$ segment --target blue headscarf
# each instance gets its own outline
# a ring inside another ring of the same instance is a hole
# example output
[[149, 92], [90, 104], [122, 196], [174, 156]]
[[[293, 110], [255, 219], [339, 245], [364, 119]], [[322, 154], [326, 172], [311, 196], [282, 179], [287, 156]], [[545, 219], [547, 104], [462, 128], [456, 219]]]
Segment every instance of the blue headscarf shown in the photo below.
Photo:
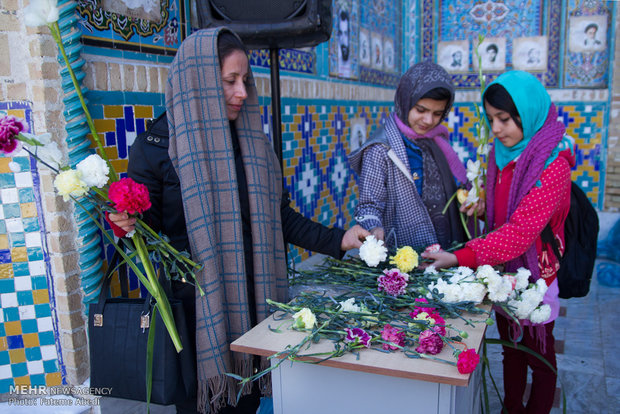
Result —
[[539, 80], [533, 75], [527, 72], [514, 70], [514, 71], [505, 72], [488, 85], [498, 84], [504, 87], [513, 100], [520, 118], [523, 129], [523, 139], [517, 144], [512, 147], [507, 147], [498, 140], [495, 140], [495, 152], [496, 164], [501, 171], [509, 162], [515, 159], [521, 154], [537, 131], [544, 125], [551, 105], [551, 100], [549, 94]]

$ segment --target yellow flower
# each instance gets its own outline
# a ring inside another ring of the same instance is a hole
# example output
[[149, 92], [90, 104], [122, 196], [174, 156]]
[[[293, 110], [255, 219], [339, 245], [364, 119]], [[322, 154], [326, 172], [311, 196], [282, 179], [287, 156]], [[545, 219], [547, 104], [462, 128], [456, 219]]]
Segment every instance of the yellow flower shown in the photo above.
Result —
[[292, 316], [295, 320], [295, 327], [301, 329], [305, 328], [308, 329], [312, 329], [316, 323], [316, 318], [312, 311], [308, 308], [303, 308]]
[[460, 204], [463, 204], [466, 200], [468, 196], [468, 191], [464, 189], [458, 189], [457, 192], [457, 199]]
[[58, 192], [66, 202], [70, 199], [70, 196], [79, 197], [87, 193], [89, 189], [88, 185], [81, 179], [81, 173], [75, 170], [66, 170], [57, 175], [54, 181], [54, 185]]
[[408, 246], [403, 247], [398, 249], [395, 255], [390, 258], [390, 264], [395, 264], [401, 272], [407, 273], [409, 272], [418, 266], [418, 255], [416, 251], [412, 247]]

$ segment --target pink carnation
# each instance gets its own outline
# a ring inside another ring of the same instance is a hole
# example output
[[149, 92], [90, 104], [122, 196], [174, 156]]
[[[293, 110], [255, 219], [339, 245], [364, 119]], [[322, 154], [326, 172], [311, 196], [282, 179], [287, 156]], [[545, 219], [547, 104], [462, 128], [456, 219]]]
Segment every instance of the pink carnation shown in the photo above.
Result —
[[443, 342], [440, 336], [432, 330], [425, 330], [420, 334], [419, 341], [419, 345], [416, 349], [417, 352], [422, 353], [426, 353], [434, 355], [440, 353], [443, 347]]
[[371, 337], [367, 332], [360, 328], [345, 328], [345, 331], [347, 334], [343, 342], [355, 344], [360, 344], [368, 348], [370, 348]]
[[426, 248], [424, 252], [427, 253], [434, 253], [441, 252], [442, 250], [441, 245], [437, 243], [430, 245]]
[[13, 116], [6, 116], [0, 119], [0, 152], [6, 154], [10, 154], [19, 149], [19, 142], [16, 137], [22, 132], [26, 132], [28, 129], [26, 124], [20, 119]]
[[446, 335], [445, 321], [438, 313], [434, 313], [428, 316], [434, 320], [435, 325], [432, 328], [436, 333], [442, 336]]
[[459, 373], [464, 374], [473, 372], [476, 368], [479, 362], [480, 358], [478, 354], [476, 353], [474, 349], [468, 349], [463, 351], [458, 355], [457, 366]]
[[[410, 318], [414, 318], [420, 313], [425, 312], [429, 314], [429, 315], [433, 314], [436, 310], [436, 308], [430, 307], [414, 306], [414, 310], [408, 314], [412, 317]], [[416, 297], [415, 302], [422, 303], [428, 303], [428, 300], [425, 298], [417, 298]]]
[[109, 189], [108, 196], [110, 200], [114, 203], [114, 208], [120, 212], [125, 211], [129, 214], [141, 213], [147, 210], [151, 207], [148, 190], [146, 186], [136, 182], [130, 178], [122, 178], [122, 179], [111, 184]]
[[[393, 343], [399, 346], [404, 346], [405, 338], [405, 332], [400, 332], [395, 328], [388, 324], [386, 324], [381, 332], [381, 336], [383, 340]], [[384, 350], [394, 350], [399, 349], [398, 347], [384, 342], [383, 347]]]
[[384, 270], [384, 275], [378, 276], [378, 290], [380, 291], [384, 290], [388, 294], [394, 296], [401, 295], [405, 293], [408, 280], [408, 276], [406, 273], [402, 273], [396, 268], [389, 270]]

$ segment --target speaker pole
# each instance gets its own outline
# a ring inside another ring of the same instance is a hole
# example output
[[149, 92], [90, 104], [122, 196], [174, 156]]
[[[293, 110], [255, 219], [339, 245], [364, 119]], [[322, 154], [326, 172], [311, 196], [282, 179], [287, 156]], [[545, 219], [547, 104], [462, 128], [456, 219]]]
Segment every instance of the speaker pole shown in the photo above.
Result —
[[270, 48], [270, 54], [271, 90], [272, 121], [273, 141], [274, 150], [279, 160], [283, 174], [284, 174], [283, 165], [282, 139], [281, 118], [281, 104], [280, 85], [279, 62], [279, 48]]

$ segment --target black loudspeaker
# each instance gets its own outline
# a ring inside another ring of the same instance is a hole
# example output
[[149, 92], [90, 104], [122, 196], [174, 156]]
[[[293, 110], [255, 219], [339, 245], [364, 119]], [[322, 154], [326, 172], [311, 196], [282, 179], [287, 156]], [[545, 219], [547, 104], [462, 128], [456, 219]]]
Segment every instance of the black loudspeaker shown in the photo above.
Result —
[[296, 48], [314, 46], [330, 39], [332, 28], [332, 0], [203, 0], [196, 3], [200, 27], [204, 28], [226, 26], [238, 34], [249, 49]]

